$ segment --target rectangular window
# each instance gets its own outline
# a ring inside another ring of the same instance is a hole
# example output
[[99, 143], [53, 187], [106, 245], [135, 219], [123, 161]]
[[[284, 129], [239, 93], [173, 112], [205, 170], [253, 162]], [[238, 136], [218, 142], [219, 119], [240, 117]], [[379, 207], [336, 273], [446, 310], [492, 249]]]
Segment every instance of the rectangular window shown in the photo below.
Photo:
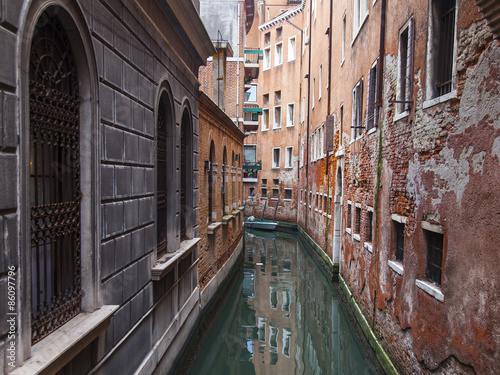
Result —
[[275, 106], [274, 109], [274, 116], [273, 129], [277, 129], [281, 128], [281, 106]]
[[271, 52], [270, 47], [268, 47], [263, 50], [263, 70], [265, 70], [270, 69], [271, 65]]
[[292, 168], [293, 166], [293, 146], [288, 146], [287, 148], [286, 146], [285, 164], [285, 168]]
[[352, 204], [350, 203], [348, 203], [347, 208], [347, 217], [346, 228], [350, 229], [352, 226]]
[[398, 75], [398, 79], [397, 100], [401, 102], [397, 104], [397, 113], [402, 113], [410, 109], [410, 105], [412, 86], [412, 78], [413, 46], [413, 19], [410, 19], [407, 26], [400, 32], [399, 39]]
[[277, 90], [276, 92], [275, 90], [275, 103], [280, 103], [281, 101], [281, 90]]
[[249, 196], [252, 197], [253, 197], [255, 193], [255, 189], [254, 187], [250, 187], [249, 189], [250, 193]]
[[343, 132], [343, 128], [344, 122], [343, 124], [344, 116], [344, 108], [342, 104], [340, 107], [340, 129], [339, 142], [341, 148], [342, 146]]
[[288, 103], [287, 106], [287, 121], [286, 126], [289, 127], [293, 127], [294, 125], [294, 103]]
[[263, 97], [263, 103], [264, 105], [268, 105], [269, 103], [269, 94], [264, 94]]
[[394, 221], [393, 223], [395, 232], [395, 257], [397, 261], [402, 262], [403, 262], [404, 254], [404, 234], [405, 224]]
[[355, 207], [355, 218], [354, 229], [354, 233], [359, 234], [360, 234], [361, 224], [361, 208], [359, 207]]
[[343, 63], [345, 59], [345, 53], [346, 35], [346, 15], [344, 14], [342, 22], [342, 36], [341, 55], [341, 62]]
[[318, 101], [321, 100], [322, 94], [322, 65], [321, 63], [319, 67], [318, 84]]
[[366, 129], [367, 131], [373, 128], [377, 125], [378, 121], [377, 93], [377, 63], [375, 63], [369, 72], [368, 86], [368, 90], [366, 122]]
[[261, 198], [266, 199], [267, 199], [267, 188], [261, 188]]
[[424, 230], [426, 238], [427, 246], [427, 260], [426, 275], [429, 280], [436, 283], [436, 284], [441, 285], [442, 273], [443, 249], [443, 235], [439, 233]]
[[292, 189], [285, 189], [285, 199], [290, 200], [292, 199]]
[[276, 29], [276, 37], [277, 39], [281, 39], [282, 37], [282, 31], [283, 31], [282, 27], [280, 27]]
[[368, 14], [368, 0], [354, 0], [354, 4], [353, 25], [353, 39], [361, 27], [364, 21]]
[[255, 164], [256, 162], [256, 145], [244, 145], [244, 157], [243, 164]]
[[275, 45], [275, 66], [281, 65], [283, 62], [283, 44], [280, 42]]
[[267, 185], [267, 179], [262, 179], [261, 185], [262, 183], [263, 187], [265, 185]]
[[272, 169], [273, 168], [280, 168], [280, 148], [273, 148]]
[[456, 24], [455, 25], [456, 0], [433, 0], [430, 9], [431, 15], [431, 19], [429, 35], [429, 49], [430, 53], [428, 57], [430, 61], [428, 69], [429, 73], [427, 80], [428, 85], [430, 85], [430, 95], [428, 95], [428, 99], [441, 96], [451, 92], [453, 84], [454, 66], [454, 56]]
[[288, 41], [288, 61], [294, 61], [296, 57], [296, 39], [294, 35], [293, 37], [289, 38]]
[[245, 90], [245, 102], [256, 102], [257, 100], [257, 84], [251, 84], [249, 88]]
[[269, 109], [263, 109], [262, 113], [262, 117], [261, 122], [262, 120], [262, 125], [261, 130], [264, 131], [269, 130]]
[[268, 32], [264, 34], [264, 44], [269, 44], [271, 39], [271, 34], [272, 33]]
[[312, 91], [312, 108], [314, 108], [315, 104], [315, 93], [316, 81], [316, 77], [313, 78]]
[[273, 179], [273, 184], [275, 185], [279, 185], [279, 179]]
[[279, 195], [279, 189], [275, 188], [273, 188], [272, 191], [273, 195], [272, 198], [277, 199], [278, 199]]
[[352, 107], [353, 105], [352, 114], [353, 114], [352, 119], [352, 132], [351, 132], [353, 140], [359, 137], [362, 133], [363, 124], [362, 119], [362, 107], [363, 85], [363, 80], [361, 79], [357, 84], [353, 90], [353, 96]]
[[368, 211], [367, 213], [366, 232], [367, 242], [373, 242], [373, 211]]

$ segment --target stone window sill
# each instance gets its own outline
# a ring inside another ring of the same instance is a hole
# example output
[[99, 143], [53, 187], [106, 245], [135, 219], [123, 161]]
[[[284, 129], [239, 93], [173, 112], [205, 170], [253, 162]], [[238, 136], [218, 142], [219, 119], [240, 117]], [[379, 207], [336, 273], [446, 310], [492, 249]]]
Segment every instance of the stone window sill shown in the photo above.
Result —
[[366, 134], [367, 135], [369, 135], [375, 133], [377, 130], [377, 126], [374, 126], [374, 127], [367, 131]]
[[32, 347], [31, 356], [23, 365], [10, 373], [15, 375], [20, 374], [51, 373], [56, 373], [81, 352], [81, 350], [87, 346], [104, 331], [109, 324], [111, 317], [118, 309], [119, 305], [104, 305], [99, 309], [91, 313], [81, 313]]
[[403, 265], [399, 262], [397, 261], [393, 261], [389, 260], [388, 263], [388, 264], [390, 267], [392, 269], [397, 273], [400, 275], [403, 275], [404, 271]]
[[213, 235], [216, 229], [222, 225], [222, 223], [220, 222], [216, 222], [209, 224], [207, 228], [207, 234], [209, 235]]
[[457, 97], [457, 92], [458, 91], [454, 90], [449, 93], [432, 99], [428, 100], [423, 103], [423, 109], [426, 109], [438, 104], [443, 103], [449, 100], [454, 99]]
[[416, 282], [416, 286], [439, 301], [442, 302], [444, 301], [444, 296], [441, 290], [441, 288], [434, 284], [427, 281], [419, 280], [417, 278]]
[[[183, 258], [194, 250], [201, 238], [193, 238], [195, 239], [187, 240], [181, 242], [180, 247], [177, 251], [163, 255], [157, 262], [157, 263], [152, 269], [152, 280], [157, 281], [161, 280], [176, 263], [178, 260]], [[219, 225], [222, 223], [214, 223]]]
[[371, 253], [373, 253], [373, 250], [372, 243], [366, 242], [364, 244], [364, 248]]
[[409, 111], [405, 111], [400, 113], [395, 116], [393, 121], [396, 122], [403, 119], [408, 117], [409, 115]]
[[352, 236], [353, 239], [359, 242], [360, 240], [360, 234], [353, 233]]
[[351, 228], [346, 228], [346, 233], [351, 234]]
[[234, 216], [232, 215], [225, 215], [222, 220], [222, 224], [224, 225], [228, 225], [227, 224], [230, 220], [234, 218]]

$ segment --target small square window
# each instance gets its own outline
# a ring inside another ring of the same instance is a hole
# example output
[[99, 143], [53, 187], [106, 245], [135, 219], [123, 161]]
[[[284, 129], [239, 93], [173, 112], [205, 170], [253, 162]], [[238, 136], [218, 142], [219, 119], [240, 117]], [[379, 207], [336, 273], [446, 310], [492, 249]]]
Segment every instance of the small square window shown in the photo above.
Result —
[[274, 188], [272, 189], [273, 197], [273, 198], [277, 199], [279, 196], [279, 189]]
[[267, 179], [262, 179], [262, 185], [267, 185]]
[[424, 230], [426, 236], [427, 248], [427, 260], [426, 275], [429, 280], [436, 283], [436, 284], [441, 285], [442, 273], [443, 249], [443, 235], [439, 233]]
[[291, 200], [292, 198], [292, 189], [285, 189], [285, 199]]
[[404, 231], [405, 227], [404, 223], [394, 222], [394, 226], [396, 238], [396, 242], [395, 255], [397, 261], [402, 262], [403, 262], [404, 254]]
[[279, 91], [275, 91], [275, 103], [280, 103], [281, 101], [281, 90], [277, 90]]
[[275, 185], [279, 185], [279, 179], [273, 179], [273, 184]]

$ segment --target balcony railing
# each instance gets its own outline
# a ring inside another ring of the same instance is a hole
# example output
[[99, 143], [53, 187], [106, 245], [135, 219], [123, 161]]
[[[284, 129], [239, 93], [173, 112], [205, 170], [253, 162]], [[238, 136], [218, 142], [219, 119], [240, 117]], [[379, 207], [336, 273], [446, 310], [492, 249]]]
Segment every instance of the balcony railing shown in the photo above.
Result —
[[256, 64], [258, 65], [260, 60], [262, 60], [263, 52], [261, 49], [257, 48], [246, 47], [244, 51], [245, 55], [245, 63], [248, 64]]

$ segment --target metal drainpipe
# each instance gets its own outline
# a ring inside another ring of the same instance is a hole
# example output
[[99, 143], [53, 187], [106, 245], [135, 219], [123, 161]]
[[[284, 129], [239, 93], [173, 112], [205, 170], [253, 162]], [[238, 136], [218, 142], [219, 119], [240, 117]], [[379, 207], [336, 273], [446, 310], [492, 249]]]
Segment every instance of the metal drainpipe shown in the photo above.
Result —
[[[332, 41], [333, 9], [333, 0], [330, 0], [330, 12], [329, 29], [328, 64], [328, 80], [327, 103], [327, 116], [331, 116], [331, 73], [332, 59], [331, 55], [332, 47]], [[329, 219], [328, 215], [331, 215], [331, 209], [329, 195], [330, 197], [330, 186], [329, 163], [329, 152], [327, 149], [326, 154], [326, 164], [325, 173], [327, 176], [327, 208], [326, 206], [327, 214], [326, 218], [325, 239], [325, 250], [328, 255], [328, 241], [329, 223]], [[332, 259], [333, 257], [333, 251], [332, 253]]]
[[[309, 48], [308, 55], [309, 53], [308, 60], [308, 89], [307, 112], [306, 137], [306, 213], [311, 202], [309, 202], [309, 189], [308, 191], [309, 183], [309, 147], [310, 125], [310, 91], [311, 73], [312, 47], [311, 49], [312, 41], [312, 11], [310, 8], [309, 15], [309, 42], [308, 44]], [[307, 231], [308, 224], [308, 214], [306, 214], [305, 221], [305, 225]]]

